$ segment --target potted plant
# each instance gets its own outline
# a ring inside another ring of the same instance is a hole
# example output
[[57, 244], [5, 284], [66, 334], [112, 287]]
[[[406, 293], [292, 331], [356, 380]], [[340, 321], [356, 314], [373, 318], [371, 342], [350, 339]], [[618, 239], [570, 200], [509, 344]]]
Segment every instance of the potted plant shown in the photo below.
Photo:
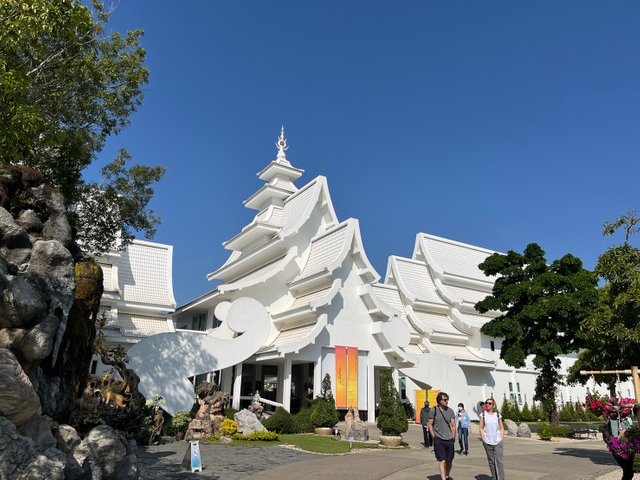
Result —
[[328, 373], [322, 380], [321, 390], [321, 394], [314, 400], [310, 417], [311, 422], [315, 428], [315, 434], [328, 436], [332, 434], [332, 428], [338, 423], [339, 419], [338, 413], [335, 406], [335, 401], [331, 391], [331, 379]]
[[398, 391], [395, 387], [390, 370], [386, 369], [381, 371], [380, 380], [380, 412], [377, 419], [377, 427], [381, 430], [380, 444], [384, 446], [394, 447], [398, 447], [402, 445], [402, 438], [401, 434], [408, 430], [408, 422], [405, 409], [400, 399]]

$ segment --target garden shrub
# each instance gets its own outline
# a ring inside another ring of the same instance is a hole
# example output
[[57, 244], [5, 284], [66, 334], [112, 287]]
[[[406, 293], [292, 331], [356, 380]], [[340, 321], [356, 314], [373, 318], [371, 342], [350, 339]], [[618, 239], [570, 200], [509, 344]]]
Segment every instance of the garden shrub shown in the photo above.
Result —
[[329, 374], [327, 373], [323, 379], [321, 387], [321, 395], [314, 400], [311, 410], [310, 418], [312, 425], [316, 428], [326, 427], [330, 428], [337, 424], [339, 420], [339, 416], [335, 406], [335, 401], [331, 391], [331, 379]]
[[233, 420], [226, 418], [222, 423], [220, 427], [220, 433], [225, 436], [229, 437], [234, 435], [237, 431], [238, 427], [237, 423]]
[[171, 420], [170, 424], [171, 430], [171, 434], [175, 435], [177, 440], [182, 440], [186, 433], [192, 418], [189, 412], [183, 411], [178, 411], [175, 415]]
[[234, 415], [239, 411], [237, 410], [232, 408], [228, 408], [226, 409], [225, 410], [225, 416], [229, 419], [234, 420]]
[[264, 422], [264, 426], [270, 431], [283, 434], [288, 434], [297, 433], [297, 427], [291, 415], [283, 407], [278, 407], [274, 413]]
[[573, 435], [573, 430], [568, 426], [561, 426], [553, 427], [552, 425], [552, 435], [555, 437], [571, 438]]
[[399, 393], [395, 387], [390, 369], [383, 369], [380, 373], [380, 411], [377, 421], [377, 426], [383, 435], [392, 436], [396, 436], [408, 430], [408, 423], [405, 409], [400, 400]]
[[574, 406], [572, 402], [564, 404], [559, 412], [559, 417], [560, 421], [572, 422], [578, 420], [578, 416]]
[[278, 441], [279, 437], [277, 433], [273, 432], [254, 432], [245, 436], [245, 439], [251, 441]]
[[543, 440], [547, 441], [551, 440], [551, 439], [553, 435], [553, 427], [548, 423], [544, 422], [539, 425], [538, 424], [538, 428], [537, 432], [540, 439]]
[[320, 397], [315, 401], [309, 418], [313, 427], [317, 428], [326, 427], [330, 428], [337, 424], [339, 420], [339, 415], [335, 407], [334, 399], [326, 400]]
[[412, 404], [409, 402], [404, 402], [403, 405], [407, 419], [411, 419], [411, 420], [415, 418], [415, 411]]
[[527, 402], [525, 402], [521, 414], [521, 420], [524, 422], [530, 422], [534, 421], [534, 419], [531, 411], [528, 406]]
[[511, 409], [510, 401], [508, 400], [507, 400], [506, 396], [507, 395], [503, 396], [502, 404], [500, 410], [500, 414], [503, 419], [507, 419], [514, 420], [512, 417], [513, 417]]
[[307, 408], [301, 410], [292, 417], [296, 425], [297, 429], [300, 433], [313, 433], [314, 429], [314, 426], [311, 420], [312, 408]]

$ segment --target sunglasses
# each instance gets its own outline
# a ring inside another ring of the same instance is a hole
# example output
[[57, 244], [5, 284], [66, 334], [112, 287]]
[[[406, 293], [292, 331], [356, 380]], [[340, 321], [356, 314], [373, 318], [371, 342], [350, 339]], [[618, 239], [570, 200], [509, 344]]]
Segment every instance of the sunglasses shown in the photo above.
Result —
[[449, 402], [448, 401], [450, 400], [447, 398], [442, 398], [441, 401]]
[[492, 402], [486, 402], [486, 405], [490, 405], [491, 406], [495, 404]]

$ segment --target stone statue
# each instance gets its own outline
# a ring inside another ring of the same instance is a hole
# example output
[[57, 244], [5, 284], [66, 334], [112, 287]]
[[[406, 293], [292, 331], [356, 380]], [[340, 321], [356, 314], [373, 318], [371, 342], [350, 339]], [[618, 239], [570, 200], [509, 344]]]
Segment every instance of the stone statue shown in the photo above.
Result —
[[260, 401], [261, 397], [260, 396], [259, 391], [256, 391], [255, 395], [254, 395], [251, 403], [247, 409], [254, 414], [260, 422], [264, 421], [264, 407]]

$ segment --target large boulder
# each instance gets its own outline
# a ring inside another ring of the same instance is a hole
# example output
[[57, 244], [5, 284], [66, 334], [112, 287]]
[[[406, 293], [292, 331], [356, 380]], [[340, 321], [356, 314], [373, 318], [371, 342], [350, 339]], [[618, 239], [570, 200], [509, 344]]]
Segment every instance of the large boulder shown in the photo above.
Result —
[[518, 432], [518, 425], [513, 421], [508, 419], [504, 419], [504, 424], [507, 436], [516, 437]]
[[28, 421], [33, 415], [42, 413], [40, 400], [30, 381], [13, 353], [6, 349], [0, 349], [0, 386], [0, 412], [14, 424], [20, 426]]
[[92, 458], [92, 472], [95, 477], [98, 471], [102, 480], [126, 480], [139, 478], [139, 471], [137, 467], [137, 458], [134, 452], [129, 450], [130, 445], [121, 433], [106, 425], [102, 425], [92, 429], [82, 442], [88, 447]]
[[238, 426], [238, 432], [244, 435], [248, 435], [255, 432], [263, 432], [267, 430], [254, 413], [246, 409], [244, 409], [234, 414], [234, 419]]
[[50, 448], [32, 458], [23, 471], [16, 479], [21, 480], [45, 479], [49, 480], [65, 480], [65, 472], [66, 458], [64, 454], [55, 448]]
[[23, 436], [31, 438], [36, 444], [40, 450], [46, 450], [51, 447], [57, 447], [57, 442], [51, 431], [51, 423], [48, 417], [37, 414], [32, 416], [29, 420], [18, 428], [18, 432]]
[[0, 479], [10, 479], [17, 478], [22, 468], [30, 462], [30, 460], [37, 452], [35, 443], [29, 438], [19, 435], [14, 424], [7, 418], [0, 416]]
[[66, 456], [65, 477], [69, 480], [91, 478], [91, 464], [93, 460], [89, 446], [83, 442], [74, 428], [68, 425], [59, 425], [56, 434], [57, 443], [58, 449], [62, 451]]
[[517, 437], [531, 438], [531, 431], [529, 425], [525, 423], [521, 423], [518, 427], [517, 432]]

